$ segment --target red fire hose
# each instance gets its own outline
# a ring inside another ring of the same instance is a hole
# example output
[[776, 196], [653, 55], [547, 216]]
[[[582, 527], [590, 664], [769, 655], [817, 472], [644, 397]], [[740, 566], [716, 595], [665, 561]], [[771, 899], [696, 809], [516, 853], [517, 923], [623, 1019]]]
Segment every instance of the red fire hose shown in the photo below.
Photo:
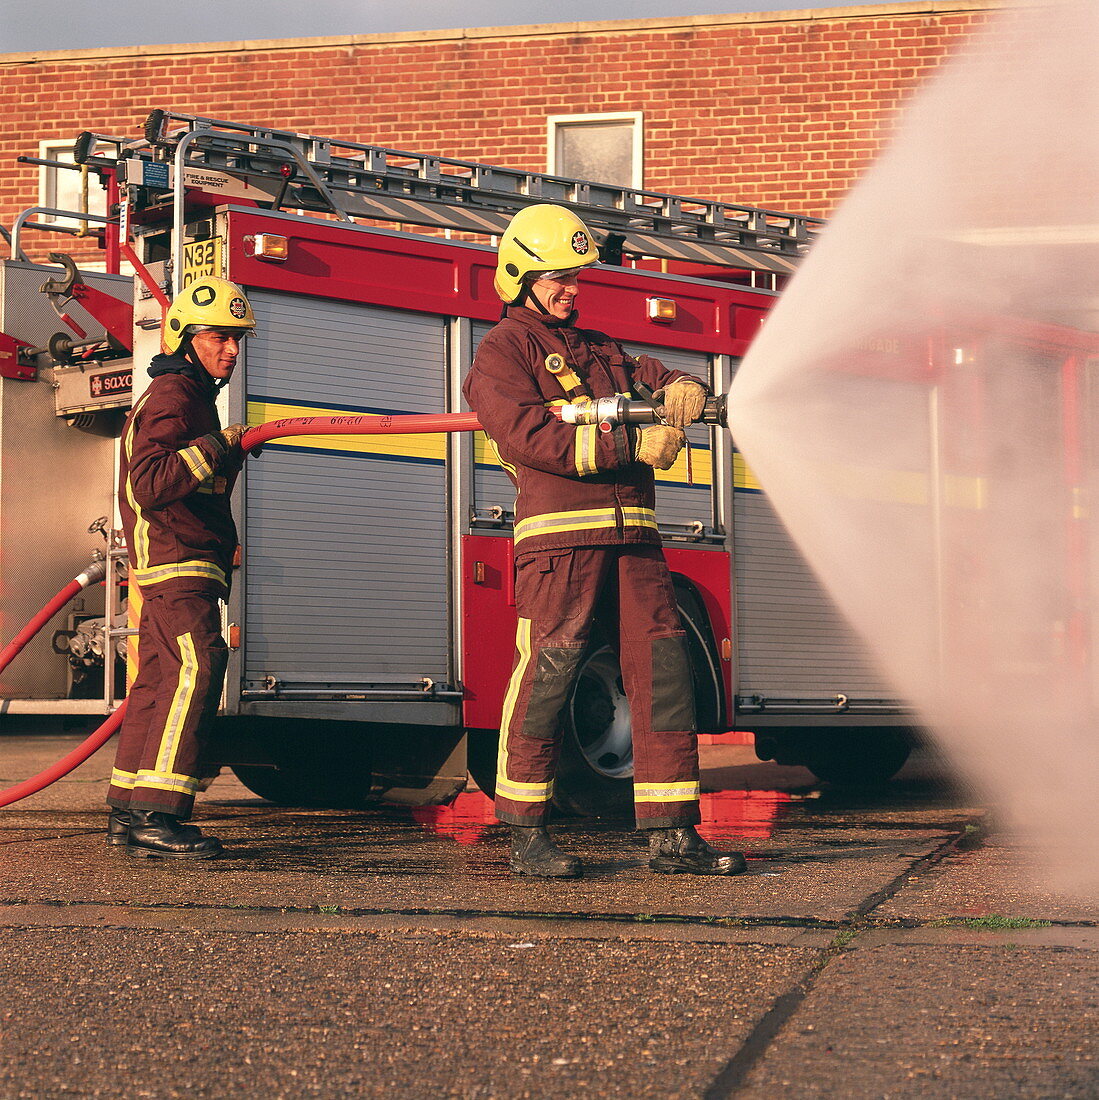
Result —
[[[0, 808], [36, 793], [71, 771], [90, 756], [109, 739], [121, 723], [125, 708], [124, 702], [86, 741], [53, 765], [37, 775], [0, 793]], [[85, 588], [104, 579], [106, 575], [106, 562], [94, 561], [89, 567], [66, 585], [39, 611], [0, 653], [0, 674], [46, 623], [66, 604]]]
[[77, 594], [89, 585], [103, 580], [106, 575], [106, 566], [104, 561], [94, 561], [87, 570], [76, 577], [58, 592], [24, 627], [0, 653], [0, 674], [4, 671], [14, 658], [50, 619]]
[[[277, 438], [307, 435], [413, 434], [479, 430], [480, 426], [474, 413], [455, 414], [365, 415], [299, 417], [274, 421], [248, 428], [240, 444], [246, 452]], [[60, 760], [35, 776], [0, 792], [0, 807], [6, 806], [38, 792], [69, 773], [93, 755], [114, 733], [122, 723], [126, 707], [125, 700], [91, 736]], [[84, 588], [103, 579], [106, 574], [105, 562], [96, 562], [56, 594], [26, 625], [0, 654], [0, 673], [56, 613]]]
[[480, 426], [475, 413], [384, 415], [308, 416], [282, 419], [248, 428], [240, 443], [246, 452], [277, 438], [307, 435], [414, 434], [479, 430]]

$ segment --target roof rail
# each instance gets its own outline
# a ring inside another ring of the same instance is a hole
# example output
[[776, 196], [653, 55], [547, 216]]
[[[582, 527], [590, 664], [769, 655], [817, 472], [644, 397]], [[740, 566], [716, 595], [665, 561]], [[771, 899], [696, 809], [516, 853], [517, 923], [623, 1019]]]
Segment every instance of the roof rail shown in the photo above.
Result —
[[[790, 275], [824, 223], [819, 219], [754, 207], [679, 196], [430, 155], [163, 110], [154, 110], [146, 120], [143, 140], [119, 144], [120, 164], [137, 161], [120, 173], [120, 182], [161, 191], [171, 191], [170, 164], [186, 179], [201, 171], [248, 184], [251, 195], [273, 207], [328, 213], [345, 220], [365, 218], [499, 236], [519, 207], [542, 202], [562, 203], [575, 210], [601, 239], [603, 257], [617, 263], [623, 255], [677, 260]], [[104, 158], [88, 155], [89, 165]]]

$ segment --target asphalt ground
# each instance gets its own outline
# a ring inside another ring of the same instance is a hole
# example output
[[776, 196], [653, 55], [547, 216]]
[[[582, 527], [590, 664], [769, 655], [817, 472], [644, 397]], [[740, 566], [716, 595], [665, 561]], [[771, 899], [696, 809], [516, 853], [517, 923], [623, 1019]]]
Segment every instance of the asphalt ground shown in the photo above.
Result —
[[[0, 1097], [705, 1097], [1096, 1097], [1099, 1090], [1099, 903], [1049, 892], [1031, 879], [1041, 856], [995, 828], [995, 813], [950, 783], [941, 762], [919, 755], [886, 790], [851, 794], [815, 784], [806, 771], [756, 763], [750, 748], [704, 747], [705, 835], [748, 854], [749, 872], [734, 879], [652, 875], [628, 822], [572, 819], [556, 826], [561, 845], [585, 859], [584, 879], [557, 883], [511, 876], [504, 834], [482, 794], [471, 790], [450, 807], [415, 810], [382, 806], [363, 812], [279, 808], [260, 801], [225, 772], [200, 799], [195, 821], [224, 840], [229, 852], [216, 862], [163, 864], [105, 849], [103, 799], [111, 762], [110, 745], [65, 780], [0, 814]], [[0, 788], [26, 778], [69, 750], [77, 737], [0, 737]]]

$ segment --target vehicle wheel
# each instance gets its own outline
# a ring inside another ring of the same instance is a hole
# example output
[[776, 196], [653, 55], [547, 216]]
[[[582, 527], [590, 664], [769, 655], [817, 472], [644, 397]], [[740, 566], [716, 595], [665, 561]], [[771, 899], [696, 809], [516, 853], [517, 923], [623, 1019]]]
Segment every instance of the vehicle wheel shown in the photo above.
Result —
[[554, 803], [564, 812], [587, 816], [617, 816], [629, 813], [632, 807], [633, 752], [631, 718], [617, 656], [607, 644], [598, 644], [584, 657], [563, 715], [563, 739], [555, 786]]
[[822, 731], [818, 736], [806, 739], [803, 751], [804, 765], [820, 779], [837, 785], [850, 786], [869, 786], [882, 784], [894, 776], [905, 763], [911, 751], [912, 743], [909, 734], [903, 729], [890, 727], [850, 729], [833, 733]]
[[361, 808], [370, 802], [372, 772], [370, 746], [367, 738], [349, 736], [340, 732], [317, 732], [317, 725], [312, 726], [308, 737], [303, 737], [301, 723], [295, 723], [295, 735], [275, 736], [270, 747], [275, 766], [233, 764], [232, 771], [254, 794], [278, 805], [335, 808]]
[[[563, 716], [563, 740], [555, 791], [555, 804], [565, 812], [590, 816], [619, 816], [633, 812], [633, 766], [632, 721], [615, 650], [597, 637], [583, 661]], [[681, 619], [685, 629], [695, 695], [697, 724], [701, 732], [716, 728], [721, 714], [721, 691], [719, 667], [708, 639], [710, 631], [704, 614], [691, 593], [677, 589]]]

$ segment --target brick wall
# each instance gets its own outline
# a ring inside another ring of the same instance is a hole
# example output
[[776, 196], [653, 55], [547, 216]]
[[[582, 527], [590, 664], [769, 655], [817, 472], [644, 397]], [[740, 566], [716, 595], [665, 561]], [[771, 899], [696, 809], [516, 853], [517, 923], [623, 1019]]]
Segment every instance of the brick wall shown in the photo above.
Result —
[[[916, 0], [875, 6], [777, 13], [300, 40], [0, 55], [0, 222], [9, 228], [18, 211], [37, 203], [37, 170], [13, 162], [19, 154], [36, 155], [41, 139], [70, 139], [81, 130], [137, 135], [147, 110], [157, 107], [540, 171], [546, 170], [546, 115], [624, 110], [644, 112], [645, 185], [651, 189], [827, 216], [887, 140], [906, 96], [994, 9], [1013, 0]], [[58, 241], [36, 233], [26, 239], [32, 255], [58, 247]]]

